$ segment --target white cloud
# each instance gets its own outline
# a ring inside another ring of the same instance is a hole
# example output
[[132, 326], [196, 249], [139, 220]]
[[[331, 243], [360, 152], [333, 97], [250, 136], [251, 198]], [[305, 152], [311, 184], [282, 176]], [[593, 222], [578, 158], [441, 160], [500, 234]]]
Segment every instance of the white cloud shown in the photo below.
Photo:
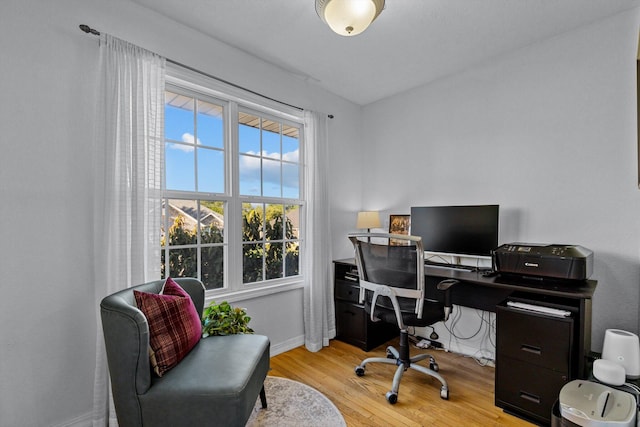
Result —
[[[279, 157], [275, 154], [269, 154], [263, 150], [262, 155], [263, 160], [262, 165], [263, 169], [262, 174], [265, 188], [270, 187], [285, 187], [298, 188], [299, 182], [298, 169], [285, 164], [282, 173], [282, 178], [284, 182], [280, 183], [281, 175], [280, 167], [282, 163], [278, 160], [271, 160]], [[240, 155], [240, 175], [241, 182], [249, 182], [260, 178], [260, 173], [261, 161], [256, 152], [246, 152], [252, 156]], [[298, 149], [294, 151], [283, 155], [283, 160], [294, 162], [298, 161], [299, 155]]]
[[[185, 152], [190, 153], [194, 151], [194, 145], [172, 144], [171, 143], [170, 148], [179, 150]], [[182, 142], [190, 144], [194, 144], [195, 138], [193, 134], [188, 133], [184, 133], [181, 138]], [[198, 138], [197, 145], [202, 144]]]
[[[184, 133], [182, 136], [182, 141], [186, 143], [194, 144], [195, 140], [195, 136], [189, 133]], [[201, 145], [201, 142], [199, 138], [198, 139], [196, 143], [197, 145]]]
[[299, 151], [297, 148], [296, 150], [289, 152], [283, 154], [283, 160], [285, 161], [294, 162], [298, 162], [299, 160]]

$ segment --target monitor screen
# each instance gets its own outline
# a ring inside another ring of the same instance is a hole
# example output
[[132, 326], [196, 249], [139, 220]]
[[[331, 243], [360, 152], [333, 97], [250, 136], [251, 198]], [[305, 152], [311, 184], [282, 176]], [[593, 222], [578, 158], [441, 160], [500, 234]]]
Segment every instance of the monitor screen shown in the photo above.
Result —
[[498, 246], [498, 227], [499, 205], [475, 205], [473, 206], [447, 206], [411, 207], [411, 234], [422, 237], [424, 251], [463, 255], [490, 256], [492, 251]]

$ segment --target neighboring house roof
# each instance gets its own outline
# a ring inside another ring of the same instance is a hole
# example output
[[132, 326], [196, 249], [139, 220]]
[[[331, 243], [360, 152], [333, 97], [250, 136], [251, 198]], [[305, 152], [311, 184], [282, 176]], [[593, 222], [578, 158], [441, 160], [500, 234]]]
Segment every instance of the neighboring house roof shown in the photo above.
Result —
[[199, 214], [198, 218], [198, 210], [197, 202], [194, 200], [171, 199], [169, 205], [169, 215], [171, 219], [179, 215], [182, 215], [188, 228], [195, 228], [198, 223], [198, 219], [202, 225], [207, 226], [215, 225], [218, 228], [224, 228], [224, 216], [210, 209], [203, 205], [200, 205]]

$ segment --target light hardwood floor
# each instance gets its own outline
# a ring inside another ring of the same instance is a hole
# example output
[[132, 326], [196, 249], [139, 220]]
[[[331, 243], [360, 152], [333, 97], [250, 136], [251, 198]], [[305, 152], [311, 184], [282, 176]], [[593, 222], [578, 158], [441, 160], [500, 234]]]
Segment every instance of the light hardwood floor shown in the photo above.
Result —
[[[269, 375], [289, 378], [309, 385], [320, 391], [336, 405], [343, 415], [349, 427], [372, 426], [532, 426], [532, 424], [504, 412], [494, 405], [494, 368], [480, 366], [474, 359], [443, 351], [429, 350], [438, 362], [441, 375], [447, 380], [450, 391], [449, 400], [440, 399], [440, 383], [435, 379], [413, 370], [406, 371], [400, 385], [398, 401], [394, 406], [385, 401], [385, 393], [390, 390], [395, 365], [368, 364], [365, 376], [357, 377], [353, 369], [366, 357], [378, 356], [384, 357], [387, 344], [368, 352], [337, 340], [331, 340], [330, 346], [314, 353], [300, 347], [271, 358], [271, 370]], [[412, 347], [412, 354], [425, 351]]]

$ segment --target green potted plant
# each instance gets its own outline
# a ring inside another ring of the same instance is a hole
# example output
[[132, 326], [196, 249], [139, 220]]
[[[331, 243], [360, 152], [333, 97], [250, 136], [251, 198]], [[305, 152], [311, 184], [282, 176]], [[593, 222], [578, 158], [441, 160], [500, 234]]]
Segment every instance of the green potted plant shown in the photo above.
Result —
[[248, 325], [251, 319], [247, 314], [245, 309], [231, 306], [227, 301], [217, 304], [212, 300], [208, 307], [204, 309], [202, 320], [202, 329], [203, 337], [214, 335], [251, 334], [254, 332]]

